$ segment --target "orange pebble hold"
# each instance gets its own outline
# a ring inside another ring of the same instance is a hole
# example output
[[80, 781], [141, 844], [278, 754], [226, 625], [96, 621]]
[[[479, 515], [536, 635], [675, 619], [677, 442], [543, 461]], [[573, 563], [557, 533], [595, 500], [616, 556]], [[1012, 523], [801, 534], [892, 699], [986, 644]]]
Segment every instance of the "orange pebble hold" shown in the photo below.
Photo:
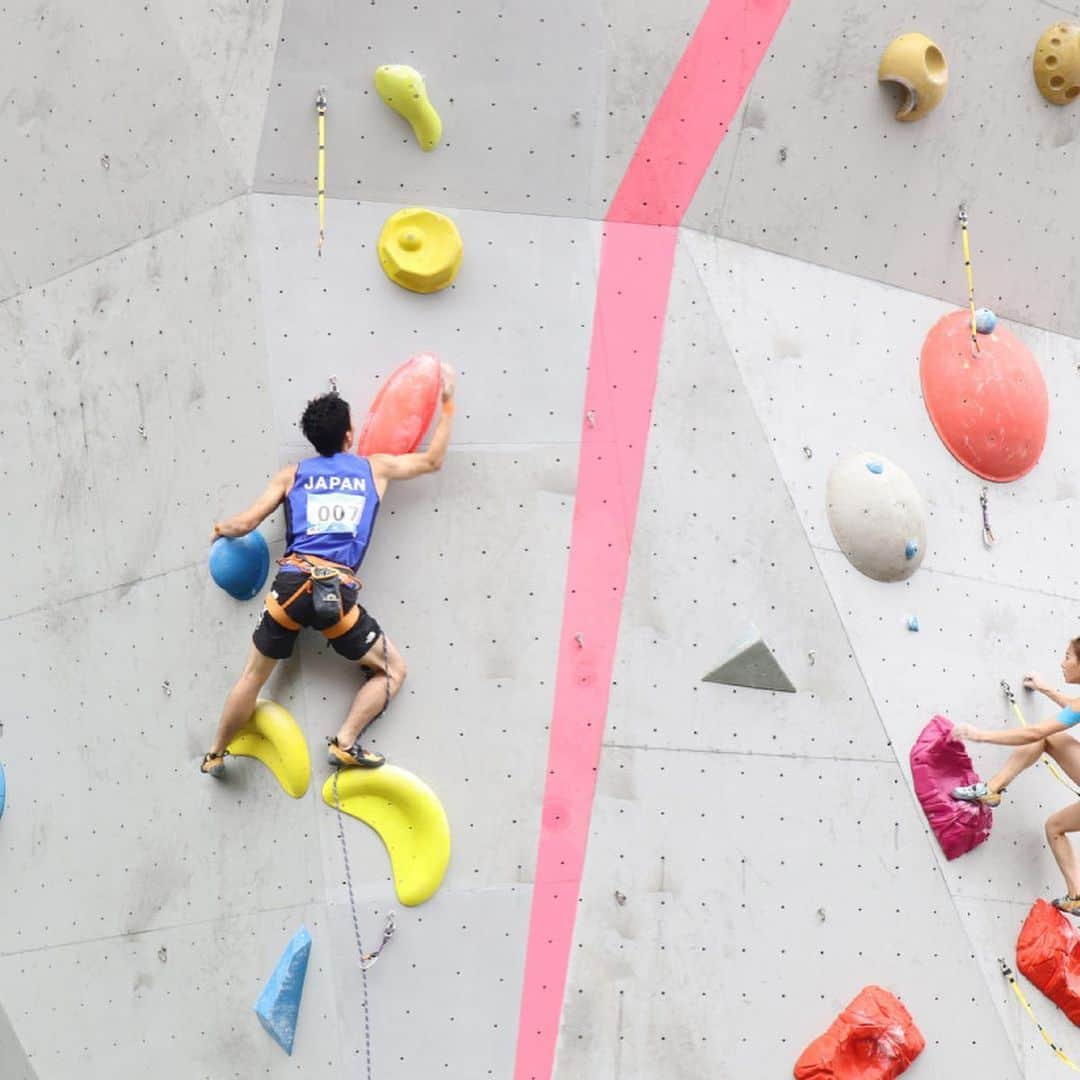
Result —
[[439, 357], [429, 353], [421, 353], [412, 357], [394, 371], [375, 397], [358, 437], [356, 453], [363, 456], [375, 453], [398, 454], [411, 453], [417, 448], [433, 418], [441, 392], [441, 371]]
[[1022, 974], [1047, 997], [1059, 1007], [1074, 1024], [1080, 1026], [1080, 937], [1068, 917], [1040, 898], [1034, 904], [1020, 932], [1017, 942], [1017, 965]]
[[905, 1071], [925, 1047], [925, 1041], [904, 1005], [891, 992], [871, 984], [864, 988], [834, 1021], [827, 1031], [808, 1046], [795, 1064], [794, 1073], [795, 1080], [893, 1080]]
[[927, 335], [922, 349], [920, 369], [923, 397], [930, 419], [947, 449], [962, 465], [981, 478], [997, 482], [1009, 482], [1025, 475], [1035, 467], [1045, 446], [1048, 421], [1048, 395], [1042, 372], [1028, 348], [999, 322], [992, 333], [977, 335], [979, 351], [973, 353], [970, 314], [960, 309], [941, 318]]

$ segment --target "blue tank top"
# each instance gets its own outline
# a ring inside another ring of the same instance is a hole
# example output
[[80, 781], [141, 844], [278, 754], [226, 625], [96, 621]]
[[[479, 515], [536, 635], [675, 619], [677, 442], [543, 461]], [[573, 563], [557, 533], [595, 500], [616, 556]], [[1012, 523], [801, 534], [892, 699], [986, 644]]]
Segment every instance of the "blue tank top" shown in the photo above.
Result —
[[379, 499], [368, 460], [349, 452], [341, 452], [330, 456], [320, 456], [303, 460], [298, 465], [294, 483], [284, 502], [286, 521], [286, 551], [315, 556], [358, 569], [367, 550], [379, 506]]

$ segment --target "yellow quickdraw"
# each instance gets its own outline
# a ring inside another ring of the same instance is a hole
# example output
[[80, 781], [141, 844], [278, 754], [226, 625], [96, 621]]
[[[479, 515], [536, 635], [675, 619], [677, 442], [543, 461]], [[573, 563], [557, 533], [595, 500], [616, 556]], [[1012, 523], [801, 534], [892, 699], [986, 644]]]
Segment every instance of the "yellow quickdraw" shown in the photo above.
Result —
[[976, 312], [972, 269], [968, 231], [967, 226], [968, 218], [966, 208], [961, 204], [959, 211], [958, 219], [962, 230], [962, 240], [966, 272], [968, 285], [969, 305], [971, 317], [971, 328], [972, 350], [973, 354], [980, 352], [978, 344], [976, 322]]
[[[1050, 756], [1045, 753], [1040, 758], [1054, 777], [1076, 797], [1080, 798], [1080, 792], [1064, 775]], [[1000, 685], [1021, 725], [1026, 728], [1028, 725], [1015, 695], [1007, 681], [1001, 680]]]
[[1002, 973], [1006, 978], [1024, 1009], [1035, 1024], [1044, 1040], [1062, 1063], [1075, 1072], [1080, 1072], [1080, 1067], [1069, 1058], [1057, 1045], [1036, 1017], [1020, 987], [1013, 972], [1003, 958], [998, 959]]
[[320, 88], [316, 99], [317, 121], [318, 158], [317, 171], [317, 190], [319, 223], [318, 246], [318, 254], [321, 256], [325, 235], [325, 180], [326, 176], [325, 127], [327, 108], [327, 101], [325, 88]]

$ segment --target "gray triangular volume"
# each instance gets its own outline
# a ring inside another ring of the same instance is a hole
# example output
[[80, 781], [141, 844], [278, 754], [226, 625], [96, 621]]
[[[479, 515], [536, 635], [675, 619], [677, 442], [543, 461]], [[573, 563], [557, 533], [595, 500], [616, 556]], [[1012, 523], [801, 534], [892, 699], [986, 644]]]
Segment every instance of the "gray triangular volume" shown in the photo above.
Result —
[[733, 646], [718, 667], [704, 677], [703, 681], [707, 682], [794, 693], [797, 689], [790, 681], [755, 627], [750, 626], [741, 640]]
[[0, 1006], [0, 1076], [5, 1080], [37, 1080], [37, 1074], [30, 1064], [19, 1040], [1, 1004]]

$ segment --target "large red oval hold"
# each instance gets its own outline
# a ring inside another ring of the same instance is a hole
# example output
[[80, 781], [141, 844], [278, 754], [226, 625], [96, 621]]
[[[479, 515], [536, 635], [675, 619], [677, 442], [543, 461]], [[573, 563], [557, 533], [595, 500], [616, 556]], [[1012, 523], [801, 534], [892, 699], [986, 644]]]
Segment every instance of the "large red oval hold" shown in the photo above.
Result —
[[947, 449], [964, 466], [983, 479], [999, 482], [1013, 481], [1029, 472], [1037, 463], [1045, 446], [1048, 418], [1048, 397], [1045, 382], [1036, 360], [1023, 343], [999, 323], [992, 334], [978, 334], [979, 353], [972, 352], [970, 313], [958, 310], [942, 318], [929, 332], [922, 349], [920, 370], [923, 396], [930, 419]]
[[412, 357], [394, 371], [374, 399], [357, 440], [356, 453], [361, 456], [377, 453], [396, 454], [411, 453], [417, 448], [434, 415], [441, 391], [441, 371], [438, 356], [423, 352]]

